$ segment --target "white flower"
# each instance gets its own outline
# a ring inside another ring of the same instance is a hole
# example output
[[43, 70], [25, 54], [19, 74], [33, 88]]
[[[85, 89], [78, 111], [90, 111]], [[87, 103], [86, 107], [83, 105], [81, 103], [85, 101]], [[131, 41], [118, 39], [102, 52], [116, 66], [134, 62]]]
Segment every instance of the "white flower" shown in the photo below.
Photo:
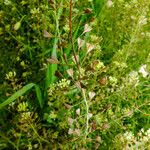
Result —
[[150, 127], [145, 133], [145, 135], [149, 137], [150, 139]]
[[92, 113], [88, 113], [88, 119], [89, 119], [94, 115]]
[[113, 85], [117, 84], [117, 78], [110, 76], [109, 77], [110, 84], [111, 82]]
[[138, 72], [134, 71], [133, 71], [129, 73], [129, 83], [131, 84], [135, 84], [133, 85], [137, 86], [139, 82], [139, 77]]
[[147, 19], [144, 15], [140, 17], [139, 22], [140, 25], [146, 25], [147, 23]]
[[133, 136], [132, 132], [126, 132], [125, 134], [124, 132], [124, 137], [128, 140], [130, 141], [131, 140], [134, 138], [134, 134]]
[[76, 110], [76, 114], [79, 115], [80, 115], [80, 108], [79, 108]]
[[106, 4], [108, 8], [113, 7], [113, 3], [112, 0], [108, 0]]
[[69, 86], [70, 84], [70, 80], [64, 79], [63, 79], [57, 83], [57, 87], [58, 86], [61, 88], [65, 88]]
[[142, 127], [141, 132], [144, 133], [144, 129]]
[[146, 71], [146, 67], [148, 67], [146, 65], [142, 65], [139, 70], [139, 74], [140, 72], [144, 78], [148, 76], [149, 73]]
[[91, 99], [96, 95], [95, 92], [89, 92], [89, 98]]

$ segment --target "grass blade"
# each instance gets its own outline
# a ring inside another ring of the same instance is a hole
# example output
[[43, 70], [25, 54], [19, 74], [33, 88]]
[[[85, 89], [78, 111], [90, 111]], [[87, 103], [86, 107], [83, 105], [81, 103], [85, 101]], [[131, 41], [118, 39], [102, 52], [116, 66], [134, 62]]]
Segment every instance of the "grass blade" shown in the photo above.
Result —
[[26, 85], [21, 89], [19, 90], [6, 100], [2, 103], [0, 105], [0, 109], [1, 109], [5, 106], [11, 103], [24, 94], [29, 90], [33, 88], [34, 86], [35, 88], [36, 94], [39, 104], [41, 108], [43, 107], [43, 103], [42, 94], [39, 86], [33, 83], [31, 83]]
[[42, 98], [42, 94], [39, 86], [37, 85], [35, 85], [35, 89], [37, 98], [39, 102], [41, 109], [43, 107], [43, 103], [44, 103]]
[[[56, 58], [57, 60], [57, 46], [59, 39], [58, 37], [60, 33], [59, 32], [59, 21], [61, 14], [62, 16], [63, 9], [61, 6], [58, 10], [58, 15], [57, 12], [55, 12], [56, 24], [55, 37], [52, 51], [51, 56], [52, 57]], [[46, 88], [48, 88], [50, 84], [54, 83], [54, 82], [56, 78], [55, 73], [57, 69], [57, 64], [49, 64], [47, 68], [46, 77]], [[63, 5], [63, 0], [61, 1], [61, 5]]]
[[21, 89], [19, 90], [6, 100], [4, 102], [0, 104], [0, 109], [7, 105], [11, 103], [19, 97], [21, 96], [33, 87], [36, 85], [33, 83], [31, 83], [26, 85]]

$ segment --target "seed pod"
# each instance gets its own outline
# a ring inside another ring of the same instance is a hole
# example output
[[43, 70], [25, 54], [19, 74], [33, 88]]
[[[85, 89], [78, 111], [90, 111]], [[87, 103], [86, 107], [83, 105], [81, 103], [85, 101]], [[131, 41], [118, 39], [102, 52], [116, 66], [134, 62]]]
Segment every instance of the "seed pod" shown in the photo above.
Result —
[[49, 38], [53, 36], [49, 35], [51, 34], [49, 33], [45, 30], [43, 31], [43, 35], [45, 38]]
[[83, 11], [85, 12], [83, 13], [88, 14], [92, 13], [92, 10], [89, 8], [88, 8]]
[[106, 85], [107, 83], [107, 77], [104, 77], [100, 79], [99, 82], [101, 85]]
[[58, 58], [52, 57], [48, 59], [47, 58], [47, 62], [51, 64], [59, 64], [59, 61], [56, 59]]
[[96, 121], [93, 121], [92, 126], [92, 130], [96, 130], [97, 128], [97, 126]]
[[68, 69], [67, 72], [69, 76], [73, 78], [73, 76], [74, 72], [72, 68], [70, 69]]
[[16, 31], [20, 28], [21, 24], [20, 20], [19, 22], [17, 22], [14, 26], [14, 30], [16, 30]]

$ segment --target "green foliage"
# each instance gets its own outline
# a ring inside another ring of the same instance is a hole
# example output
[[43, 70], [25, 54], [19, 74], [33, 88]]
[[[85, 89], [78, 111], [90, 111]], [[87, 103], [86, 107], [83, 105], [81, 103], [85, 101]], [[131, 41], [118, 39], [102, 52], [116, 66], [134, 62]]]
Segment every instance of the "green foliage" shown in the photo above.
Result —
[[41, 108], [43, 104], [41, 92], [39, 86], [33, 83], [31, 83], [24, 86], [24, 87], [19, 90], [6, 100], [2, 103], [0, 105], [0, 109], [1, 109], [5, 106], [10, 104], [24, 94], [29, 90], [33, 88], [34, 87], [35, 87], [36, 93], [40, 106]]
[[149, 39], [150, 35], [149, 31], [150, 25], [150, 2], [146, 0], [84, 0], [86, 1], [73, 0], [72, 13], [70, 13], [70, 5], [71, 1], [65, 0], [49, 0], [51, 1], [27, 0], [4, 0], [0, 2], [0, 58], [0, 117], [0, 149], [42, 149], [46, 150], [53, 149], [85, 149], [89, 150], [94, 149], [110, 149], [114, 150], [131, 149], [149, 149], [150, 144], [149, 140], [150, 136], [150, 116], [149, 112], [150, 96], [150, 48]]
[[9, 98], [6, 100], [1, 104], [0, 105], [0, 109], [5, 106], [11, 103], [19, 97], [21, 96], [29, 90], [35, 85], [31, 83], [25, 86], [20, 90], [15, 93]]

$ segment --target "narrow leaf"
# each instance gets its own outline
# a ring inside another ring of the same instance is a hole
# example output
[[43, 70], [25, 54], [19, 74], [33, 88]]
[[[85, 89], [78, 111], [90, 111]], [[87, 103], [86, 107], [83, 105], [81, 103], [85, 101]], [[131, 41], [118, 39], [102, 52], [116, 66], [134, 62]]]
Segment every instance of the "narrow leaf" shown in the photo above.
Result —
[[39, 102], [41, 109], [43, 107], [43, 103], [42, 94], [39, 86], [37, 85], [35, 85], [35, 89], [37, 98]]
[[19, 90], [6, 100], [2, 103], [0, 105], [0, 109], [7, 105], [11, 103], [15, 100], [21, 96], [33, 87], [36, 85], [33, 83], [31, 83], [26, 85], [21, 89]]

